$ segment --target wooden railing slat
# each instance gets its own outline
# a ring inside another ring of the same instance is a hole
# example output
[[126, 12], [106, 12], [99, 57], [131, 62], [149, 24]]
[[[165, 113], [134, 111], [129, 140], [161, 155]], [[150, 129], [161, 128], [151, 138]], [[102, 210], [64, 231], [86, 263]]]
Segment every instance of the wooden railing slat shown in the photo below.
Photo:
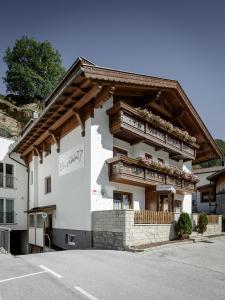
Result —
[[134, 223], [137, 224], [171, 224], [174, 220], [174, 214], [171, 212], [165, 212], [153, 211], [145, 210], [143, 211], [135, 211], [134, 218]]

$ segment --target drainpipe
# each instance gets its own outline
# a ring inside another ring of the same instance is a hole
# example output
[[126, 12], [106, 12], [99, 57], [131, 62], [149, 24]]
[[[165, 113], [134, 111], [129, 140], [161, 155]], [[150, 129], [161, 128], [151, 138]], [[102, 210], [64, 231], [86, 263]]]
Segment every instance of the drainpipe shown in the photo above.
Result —
[[[12, 151], [8, 153], [8, 157], [12, 160], [24, 167], [26, 168], [27, 172], [28, 179], [27, 192], [27, 212], [29, 211], [29, 206], [30, 208], [29, 201], [30, 203], [29, 190], [29, 184], [30, 186], [29, 181], [30, 183], [29, 176], [30, 178], [29, 173], [29, 163], [28, 166], [25, 164], [24, 164], [12, 157], [11, 158], [11, 154], [15, 151]], [[27, 231], [28, 229], [29, 222], [28, 213], [27, 214]]]

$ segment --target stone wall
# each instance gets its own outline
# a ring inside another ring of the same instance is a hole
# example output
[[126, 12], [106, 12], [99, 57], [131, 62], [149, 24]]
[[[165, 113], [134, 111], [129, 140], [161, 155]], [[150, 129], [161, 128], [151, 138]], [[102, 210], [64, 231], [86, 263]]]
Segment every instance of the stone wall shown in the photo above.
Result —
[[[218, 224], [209, 224], [208, 223], [206, 232], [204, 232], [203, 236], [207, 236], [220, 235], [222, 232], [222, 217], [220, 214], [218, 217], [219, 219]], [[199, 214], [192, 214], [193, 226], [194, 229], [193, 233], [193, 235], [196, 230], [195, 227], [197, 226], [198, 222], [198, 218]]]
[[92, 219], [93, 241], [93, 248], [114, 249], [124, 249], [125, 239], [126, 211], [127, 210], [107, 210], [103, 211], [96, 211], [92, 212]]
[[133, 246], [142, 245], [146, 244], [166, 241], [175, 239], [176, 237], [173, 224], [134, 224], [134, 210], [109, 210], [107, 211], [96, 211], [92, 213], [93, 242], [93, 246], [96, 248], [113, 249], [126, 249]]
[[[167, 241], [177, 239], [174, 228], [174, 224], [134, 224], [134, 210], [106, 210], [104, 211], [94, 211], [92, 214], [93, 248], [114, 249], [123, 250], [135, 246]], [[207, 230], [204, 234], [204, 236], [217, 235], [221, 234], [222, 229], [221, 225], [221, 216], [219, 216], [219, 224], [211, 224], [207, 226]], [[193, 224], [197, 217], [195, 214], [193, 217]], [[179, 214], [175, 215], [175, 220], [178, 220]]]

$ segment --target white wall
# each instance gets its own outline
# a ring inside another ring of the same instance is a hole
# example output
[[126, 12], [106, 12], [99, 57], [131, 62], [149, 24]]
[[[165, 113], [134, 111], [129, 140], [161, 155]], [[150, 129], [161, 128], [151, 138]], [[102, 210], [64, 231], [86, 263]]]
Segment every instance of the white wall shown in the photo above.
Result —
[[[43, 163], [38, 162], [38, 158], [33, 158], [33, 160], [30, 164], [30, 169], [34, 171], [34, 187], [30, 186], [30, 208], [37, 206], [41, 206], [56, 205], [56, 211], [53, 217], [53, 228], [68, 229], [87, 230], [91, 230], [90, 205], [90, 129], [91, 119], [87, 120], [85, 125], [86, 133], [84, 137], [81, 136], [81, 128], [79, 127], [73, 130], [61, 139], [60, 144], [60, 153], [57, 153], [55, 143], [52, 147], [51, 152], [47, 157], [43, 156]], [[84, 147], [84, 167], [59, 177], [59, 156], [66, 153], [69, 150], [83, 143]], [[52, 189], [51, 193], [45, 194], [45, 179], [47, 176], [51, 176], [51, 183]], [[34, 194], [38, 195], [36, 200]], [[34, 164], [36, 164], [35, 170], [34, 168]]]
[[[4, 226], [9, 227], [13, 230], [27, 230], [27, 215], [25, 212], [27, 209], [27, 182], [28, 176], [26, 167], [23, 166], [8, 157], [8, 147], [14, 143], [14, 141], [0, 137], [0, 161], [4, 164], [4, 168], [6, 163], [8, 164], [12, 164], [14, 170], [15, 184], [14, 188], [0, 188], [0, 198], [9, 199], [14, 199], [15, 223], [13, 224], [0, 224], [0, 226]], [[17, 160], [23, 163], [18, 154], [12, 153], [12, 157]]]
[[127, 150], [129, 156], [134, 157], [134, 147], [130, 146], [127, 142], [117, 139], [113, 138], [113, 137], [109, 130], [109, 120], [108, 116], [106, 112], [113, 104], [113, 97], [104, 104], [102, 108], [95, 109], [95, 117], [92, 121], [91, 132], [91, 198], [91, 210], [109, 210], [113, 209], [113, 190], [128, 192], [133, 194], [133, 205], [134, 209], [144, 209], [145, 205], [145, 189], [141, 187], [137, 187], [129, 185], [110, 182], [108, 175], [108, 166], [105, 161], [108, 159], [113, 157], [113, 146], [118, 146]]

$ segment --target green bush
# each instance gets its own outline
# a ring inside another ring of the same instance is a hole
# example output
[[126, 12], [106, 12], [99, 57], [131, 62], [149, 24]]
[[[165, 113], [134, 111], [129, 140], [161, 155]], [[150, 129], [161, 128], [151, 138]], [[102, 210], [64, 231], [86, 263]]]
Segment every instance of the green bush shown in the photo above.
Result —
[[197, 231], [200, 233], [204, 233], [207, 229], [208, 221], [208, 217], [206, 213], [203, 213], [199, 215], [198, 223], [197, 227]]
[[192, 222], [190, 217], [188, 213], [181, 213], [181, 214], [175, 227], [176, 232], [179, 238], [184, 239], [184, 238], [192, 233]]
[[225, 232], [225, 216], [222, 216], [222, 231]]

